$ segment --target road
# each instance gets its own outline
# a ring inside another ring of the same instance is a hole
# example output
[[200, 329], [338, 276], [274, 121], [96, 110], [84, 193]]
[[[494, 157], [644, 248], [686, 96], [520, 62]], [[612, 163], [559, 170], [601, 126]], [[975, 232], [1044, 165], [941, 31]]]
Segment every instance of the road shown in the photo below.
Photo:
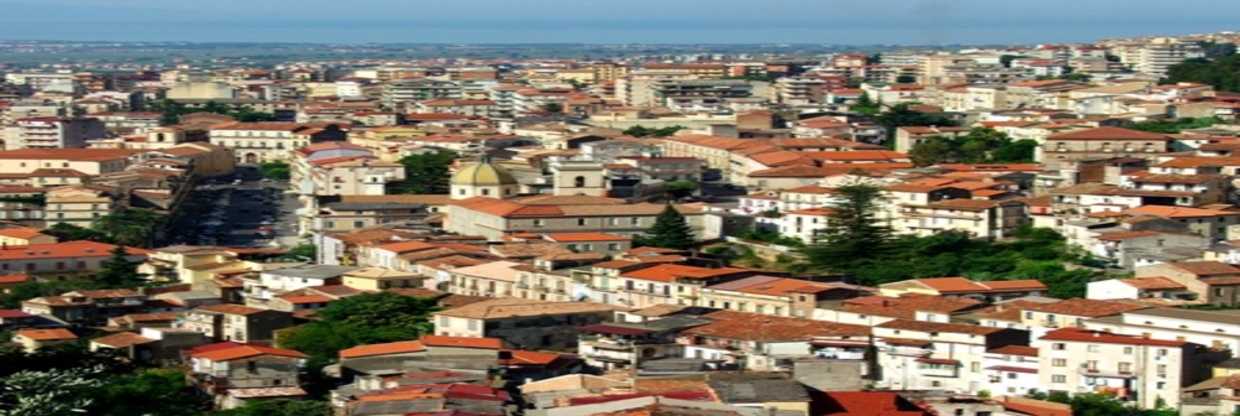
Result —
[[263, 181], [254, 169], [239, 168], [238, 174], [199, 185], [189, 196], [183, 207], [187, 211], [180, 223], [173, 226], [170, 238], [172, 244], [209, 245], [239, 247], [295, 246], [300, 240], [296, 234], [296, 218], [293, 212], [300, 206], [294, 194], [285, 193], [289, 183], [280, 181]]

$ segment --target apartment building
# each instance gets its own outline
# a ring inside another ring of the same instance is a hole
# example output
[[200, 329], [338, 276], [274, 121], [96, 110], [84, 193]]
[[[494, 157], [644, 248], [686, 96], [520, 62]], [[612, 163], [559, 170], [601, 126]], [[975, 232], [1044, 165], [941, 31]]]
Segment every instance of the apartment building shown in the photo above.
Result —
[[796, 279], [759, 275], [723, 283], [715, 284], [701, 288], [697, 306], [707, 306], [740, 312], [756, 313], [762, 315], [809, 318], [821, 302], [828, 302], [851, 298], [870, 293], [869, 288], [836, 282], [818, 282]]
[[310, 145], [296, 150], [291, 161], [290, 183], [304, 196], [358, 195], [385, 195], [387, 183], [405, 180], [405, 167], [399, 163], [379, 161], [369, 149], [343, 142], [324, 142]]
[[979, 300], [992, 303], [1004, 300], [1029, 296], [1041, 296], [1046, 292], [1047, 286], [1036, 279], [977, 281], [961, 277], [942, 277], [913, 279], [879, 285], [879, 292], [885, 296], [898, 297], [908, 294], [925, 295], [930, 296], [959, 297]]
[[1108, 394], [1146, 409], [1153, 409], [1161, 405], [1177, 409], [1180, 403], [1180, 389], [1210, 377], [1203, 360], [1204, 356], [1199, 345], [1181, 341], [1151, 339], [1139, 336], [1115, 334], [1077, 328], [1060, 328], [1035, 339], [1031, 345], [1039, 349], [1039, 375], [1041, 383], [1048, 392], [1065, 392], [1070, 394], [1091, 393]]
[[987, 351], [1008, 345], [1024, 345], [1028, 343], [1028, 332], [1013, 329], [985, 327], [961, 324], [930, 322], [897, 319], [874, 326], [872, 332], [878, 354], [878, 365], [884, 370], [877, 386], [897, 390], [916, 390], [929, 389], [968, 393], [979, 391], [990, 383], [990, 377], [984, 366]]
[[457, 82], [425, 79], [404, 79], [387, 82], [382, 86], [381, 101], [388, 109], [401, 110], [406, 105], [415, 102], [436, 99], [454, 99], [463, 98], [461, 85]]
[[85, 148], [90, 140], [107, 138], [107, 131], [103, 122], [94, 118], [37, 117], [16, 120], [14, 128], [10, 132], [9, 137], [12, 142], [6, 142], [6, 149], [44, 149]]
[[1226, 351], [1233, 356], [1240, 351], [1240, 311], [1232, 310], [1197, 310], [1168, 307], [1161, 307], [1131, 311], [1116, 315], [1088, 320], [1083, 324], [1086, 329], [1118, 334], [1132, 335], [1150, 339], [1184, 341], [1204, 346], [1214, 351]]
[[1045, 139], [1035, 154], [1035, 159], [1044, 164], [1047, 169], [1054, 170], [1070, 168], [1076, 162], [1084, 160], [1124, 157], [1151, 159], [1170, 151], [1169, 145], [1173, 138], [1162, 134], [1152, 133], [1114, 127], [1100, 127], [1051, 135]]
[[948, 231], [959, 231], [976, 238], [997, 239], [1009, 237], [1027, 223], [1026, 206], [1023, 202], [1014, 200], [1001, 201], [968, 199], [947, 199], [934, 202], [921, 206], [907, 205], [901, 208], [896, 217], [891, 223], [892, 229], [899, 233], [927, 236]]
[[522, 270], [530, 266], [523, 263], [507, 261], [495, 261], [472, 266], [453, 269], [449, 272], [451, 276], [447, 286], [447, 291], [456, 294], [472, 296], [481, 296], [497, 298], [508, 297], [516, 297], [516, 290]]
[[233, 150], [238, 163], [252, 164], [271, 162], [284, 162], [291, 159], [293, 150], [306, 147], [313, 143], [325, 141], [344, 141], [347, 135], [346, 131], [336, 124], [331, 124], [320, 126], [316, 125], [280, 122], [239, 122], [211, 127], [209, 131], [210, 143], [219, 146]]
[[511, 298], [498, 298], [440, 311], [431, 315], [435, 326], [435, 335], [480, 338], [498, 338], [517, 348], [528, 349], [547, 349], [566, 348], [577, 344], [577, 332], [565, 331], [567, 327], [577, 327], [613, 321], [618, 307], [586, 302], [548, 302]]
[[65, 186], [50, 189], [45, 193], [44, 220], [47, 225], [62, 223], [88, 228], [98, 219], [109, 214], [118, 207], [120, 197], [114, 189], [106, 187], [85, 185]]
[[604, 303], [640, 308], [663, 304], [686, 305], [698, 305], [724, 309], [732, 309], [730, 302], [716, 301], [702, 301], [702, 289], [711, 285], [751, 276], [755, 272], [734, 268], [708, 268], [677, 264], [658, 264], [653, 266], [621, 272], [615, 276], [601, 276], [595, 288]]

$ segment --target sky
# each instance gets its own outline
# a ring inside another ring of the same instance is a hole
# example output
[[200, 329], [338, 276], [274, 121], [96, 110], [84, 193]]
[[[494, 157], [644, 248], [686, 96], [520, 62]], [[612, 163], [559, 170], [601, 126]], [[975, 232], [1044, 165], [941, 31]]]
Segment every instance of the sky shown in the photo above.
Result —
[[1070, 42], [1131, 35], [1196, 33], [1240, 29], [1240, 0], [605, 0], [16, 0], [0, 0], [0, 39], [147, 41], [365, 43], [802, 43], [857, 45], [894, 44], [924, 45]]

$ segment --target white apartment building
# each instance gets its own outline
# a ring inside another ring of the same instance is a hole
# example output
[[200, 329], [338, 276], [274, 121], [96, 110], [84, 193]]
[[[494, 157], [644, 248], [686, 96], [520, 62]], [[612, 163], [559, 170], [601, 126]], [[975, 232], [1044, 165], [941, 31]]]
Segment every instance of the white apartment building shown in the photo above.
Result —
[[1159, 340], [1130, 335], [1113, 334], [1076, 328], [1062, 328], [1048, 333], [1032, 342], [1039, 351], [1039, 372], [1040, 382], [1048, 392], [1065, 392], [1070, 394], [1093, 393], [1109, 394], [1121, 400], [1132, 402], [1142, 408], [1152, 409], [1162, 405], [1177, 409], [1180, 401], [1180, 389], [1208, 377], [1208, 371], [1200, 359], [1197, 345], [1182, 341]]
[[66, 148], [85, 148], [89, 140], [106, 138], [107, 133], [104, 123], [94, 118], [35, 117], [17, 120], [14, 127], [8, 135], [12, 142], [6, 148], [11, 149], [43, 149]]
[[883, 369], [882, 378], [876, 385], [880, 388], [898, 390], [944, 390], [961, 393], [974, 393], [991, 384], [989, 373], [984, 365], [988, 350], [1006, 345], [1024, 344], [1027, 340], [1027, 333], [1014, 329], [984, 327], [972, 325], [917, 321], [899, 319], [882, 323], [872, 328], [878, 355], [878, 364]]
[[1232, 310], [1196, 310], [1166, 307], [1168, 308], [1153, 308], [1127, 312], [1120, 315], [1088, 320], [1084, 324], [1086, 329], [1137, 336], [1159, 340], [1175, 340], [1202, 345], [1214, 350], [1228, 350], [1234, 355], [1240, 351], [1240, 311]]

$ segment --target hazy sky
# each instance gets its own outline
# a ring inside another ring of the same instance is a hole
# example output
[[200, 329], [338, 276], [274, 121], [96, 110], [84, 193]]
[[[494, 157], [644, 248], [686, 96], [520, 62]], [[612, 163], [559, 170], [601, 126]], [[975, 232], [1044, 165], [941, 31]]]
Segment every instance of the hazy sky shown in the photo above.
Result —
[[1102, 37], [1138, 34], [1185, 33], [1240, 29], [1240, 0], [695, 0], [157, 0], [0, 0], [0, 39], [251, 41], [358, 42], [425, 42], [760, 43], [783, 42], [859, 44], [1026, 43], [1091, 40]]

